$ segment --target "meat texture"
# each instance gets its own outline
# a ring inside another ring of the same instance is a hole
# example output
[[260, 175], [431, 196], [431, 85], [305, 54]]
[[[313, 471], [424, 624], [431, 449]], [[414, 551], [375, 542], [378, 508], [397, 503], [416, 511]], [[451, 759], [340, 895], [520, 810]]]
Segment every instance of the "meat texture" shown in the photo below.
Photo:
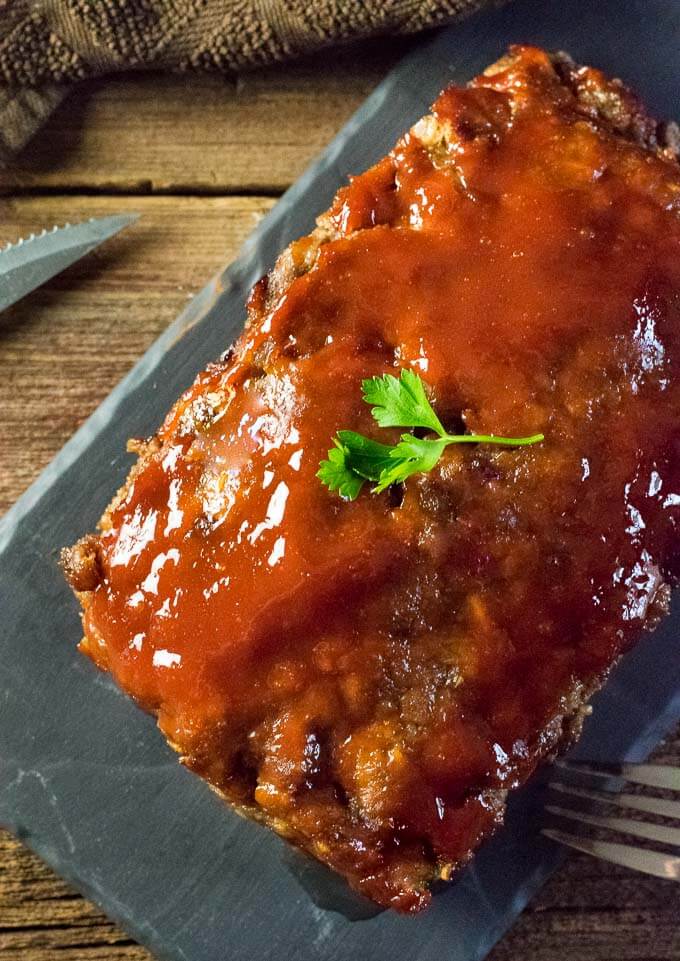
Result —
[[[516, 48], [464, 89], [450, 87], [386, 158], [343, 188], [312, 234], [292, 244], [250, 296], [247, 327], [235, 347], [204, 371], [174, 405], [155, 438], [136, 445], [137, 465], [101, 520], [100, 531], [65, 552], [65, 568], [83, 606], [83, 650], [149, 712], [187, 765], [241, 811], [260, 820], [345, 876], [351, 885], [380, 904], [409, 912], [427, 905], [432, 879], [447, 878], [502, 821], [506, 795], [577, 732], [585, 704], [620, 655], [665, 611], [677, 567], [680, 508], [680, 175], [676, 128], [655, 123], [619, 81], [533, 48]], [[516, 435], [544, 432], [545, 442], [528, 448], [450, 447], [435, 468], [379, 495], [367, 490], [351, 503], [325, 489], [315, 475], [337, 428], [394, 440], [400, 431], [378, 430], [360, 396], [363, 377], [414, 369], [427, 384], [435, 410], [449, 430]]]

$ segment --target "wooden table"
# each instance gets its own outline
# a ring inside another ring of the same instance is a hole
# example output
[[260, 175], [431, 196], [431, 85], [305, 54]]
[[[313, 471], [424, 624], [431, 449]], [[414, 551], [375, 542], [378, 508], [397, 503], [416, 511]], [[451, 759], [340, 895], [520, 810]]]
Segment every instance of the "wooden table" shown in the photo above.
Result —
[[[139, 211], [143, 216], [134, 226], [7, 312], [0, 323], [0, 409], [4, 413], [0, 440], [0, 511], [5, 511], [191, 297], [216, 270], [231, 259], [259, 219], [321, 149], [404, 50], [404, 43], [385, 43], [334, 56], [331, 71], [328, 56], [281, 70], [260, 72], [236, 78], [144, 76], [96, 82], [72, 94], [14, 168], [0, 173], [0, 242], [8, 241], [55, 223], [124, 211]], [[680, 886], [647, 878], [582, 857], [573, 857], [536, 899], [490, 957], [495, 961], [656, 961], [680, 958]], [[4, 961], [148, 961], [148, 954], [7, 834], [0, 833], [0, 958]], [[680, 763], [680, 738], [659, 753]]]

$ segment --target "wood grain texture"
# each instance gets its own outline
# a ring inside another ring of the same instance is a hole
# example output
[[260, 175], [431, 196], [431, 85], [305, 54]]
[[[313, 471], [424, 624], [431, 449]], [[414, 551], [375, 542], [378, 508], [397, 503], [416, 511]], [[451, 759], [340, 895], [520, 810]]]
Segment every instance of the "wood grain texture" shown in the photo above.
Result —
[[0, 404], [5, 428], [0, 434], [0, 511], [4, 511], [27, 486], [187, 302], [221, 266], [233, 259], [243, 241], [274, 201], [256, 197], [228, 198], [92, 198], [54, 196], [0, 200], [0, 244], [45, 225], [136, 209], [141, 215], [140, 221], [0, 316]]
[[[98, 83], [71, 96], [50, 123], [45, 133], [13, 169], [0, 174], [0, 243], [54, 223], [128, 210], [142, 212], [139, 223], [0, 317], [0, 404], [4, 428], [0, 435], [0, 514], [19, 495], [187, 301], [219, 267], [228, 262], [273, 200], [257, 191], [277, 193], [289, 185], [380, 78], [405, 45], [385, 42], [360, 55], [350, 51], [276, 72], [261, 72], [232, 82], [210, 77], [137, 77]], [[680, 961], [680, 886], [648, 878], [581, 856], [574, 856], [546, 887], [491, 954], [493, 961]], [[0, 831], [0, 960], [14, 961], [151, 961], [151, 956], [14, 839]], [[680, 739], [657, 752], [660, 759], [680, 764]], [[156, 193], [184, 196], [143, 196]]]
[[67, 98], [37, 139], [27, 147], [16, 166], [0, 172], [0, 192], [8, 193], [19, 189], [94, 189], [99, 191], [219, 193], [232, 192], [281, 192], [289, 186], [356, 109], [407, 46], [405, 41], [369, 45], [326, 54], [276, 71], [268, 68], [231, 79], [208, 75], [168, 75], [115, 77], [90, 84]]

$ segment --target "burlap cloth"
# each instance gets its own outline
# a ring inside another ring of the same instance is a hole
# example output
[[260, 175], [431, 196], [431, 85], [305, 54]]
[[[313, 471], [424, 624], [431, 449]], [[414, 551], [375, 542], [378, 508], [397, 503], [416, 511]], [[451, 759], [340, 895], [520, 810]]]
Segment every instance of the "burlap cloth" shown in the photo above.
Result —
[[408, 33], [449, 21], [494, 0], [286, 0], [50, 0], [0, 0], [0, 165], [21, 149], [73, 84], [91, 76], [131, 69], [211, 70], [230, 72], [289, 59], [333, 43], [390, 33]]

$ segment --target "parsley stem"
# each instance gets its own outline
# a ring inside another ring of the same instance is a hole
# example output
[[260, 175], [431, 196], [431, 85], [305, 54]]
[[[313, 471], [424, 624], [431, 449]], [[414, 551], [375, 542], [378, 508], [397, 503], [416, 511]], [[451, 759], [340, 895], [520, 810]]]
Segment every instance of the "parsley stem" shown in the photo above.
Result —
[[487, 443], [505, 446], [525, 446], [534, 444], [544, 440], [544, 436], [541, 432], [537, 434], [523, 437], [508, 437], [496, 435], [480, 435], [476, 434], [462, 435], [456, 435], [444, 434], [441, 439], [447, 444], [458, 443]]

